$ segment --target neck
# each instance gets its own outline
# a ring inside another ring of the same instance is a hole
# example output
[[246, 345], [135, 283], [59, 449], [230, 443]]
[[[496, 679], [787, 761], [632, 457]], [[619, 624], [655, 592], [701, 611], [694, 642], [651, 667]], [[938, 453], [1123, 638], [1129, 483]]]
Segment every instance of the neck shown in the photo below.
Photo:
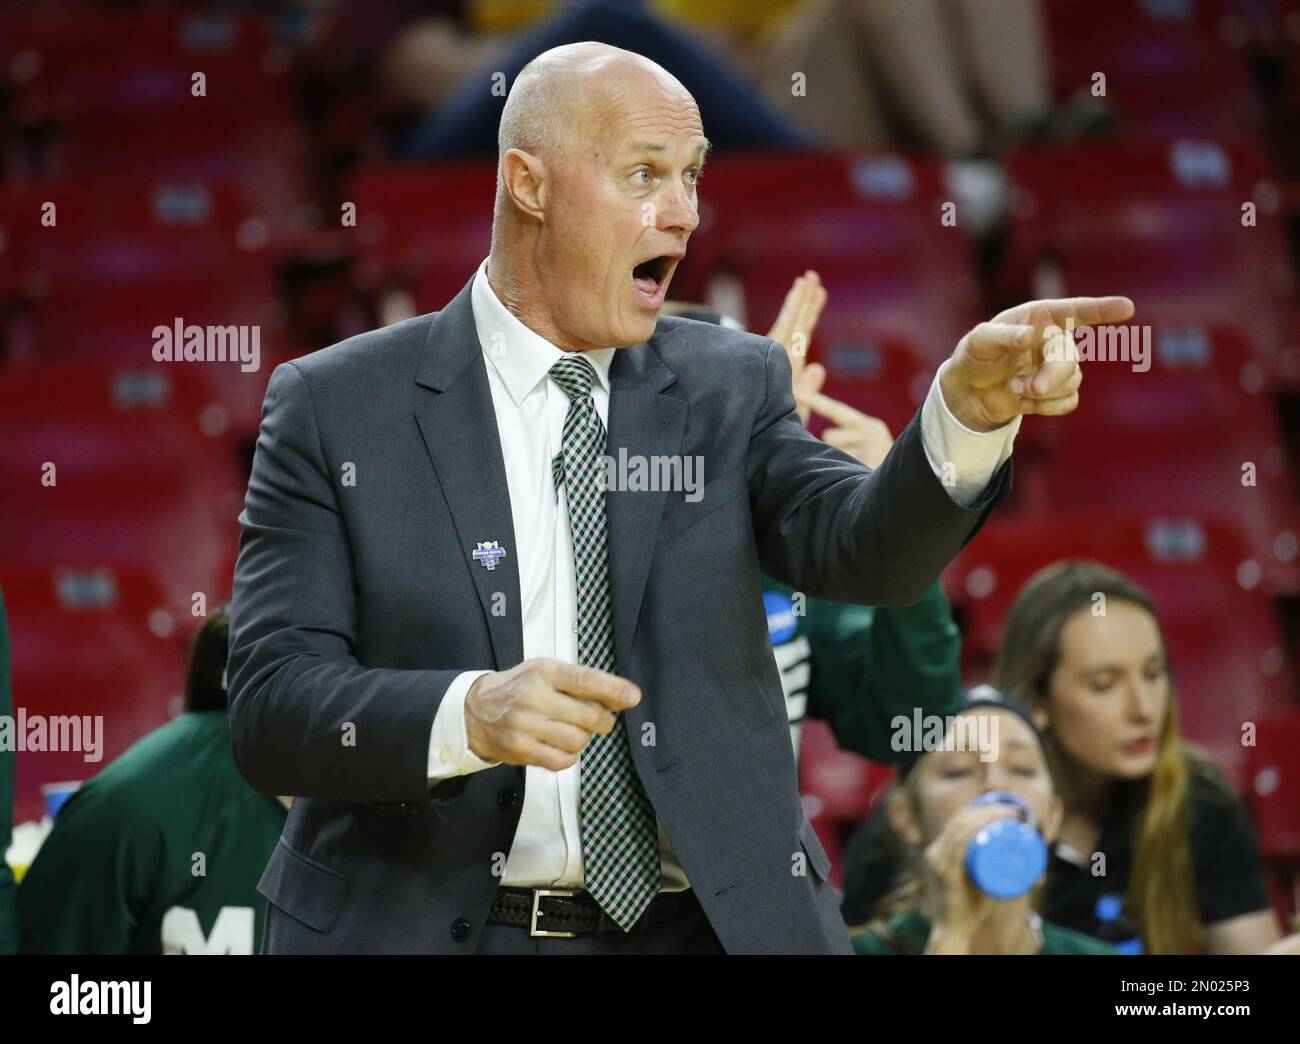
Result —
[[1107, 774], [1096, 772], [1067, 757], [1061, 775], [1061, 794], [1068, 816], [1081, 818], [1099, 828], [1109, 812], [1114, 792], [1114, 779]]
[[1029, 916], [1029, 895], [1019, 899], [1005, 902], [1006, 909], [996, 918], [988, 921], [977, 931], [971, 941], [971, 954], [1034, 954], [1039, 952], [1038, 940], [1030, 925]]
[[501, 303], [525, 326], [559, 349], [566, 352], [581, 351], [599, 347], [568, 336], [561, 331], [543, 302], [535, 274], [521, 273], [514, 259], [493, 252], [489, 256], [486, 273], [488, 284]]

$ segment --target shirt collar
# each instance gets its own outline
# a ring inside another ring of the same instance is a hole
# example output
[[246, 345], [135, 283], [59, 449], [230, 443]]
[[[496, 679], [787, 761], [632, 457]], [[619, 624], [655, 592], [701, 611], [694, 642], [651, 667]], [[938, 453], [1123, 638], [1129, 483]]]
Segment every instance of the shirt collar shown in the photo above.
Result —
[[[484, 259], [477, 270], [471, 290], [471, 300], [475, 324], [483, 353], [501, 377], [516, 406], [543, 380], [558, 360], [573, 353], [563, 351], [523, 324], [499, 299], [487, 280], [488, 259]], [[588, 349], [579, 353], [591, 363], [600, 386], [609, 392], [609, 371], [616, 348]], [[498, 350], [492, 350], [494, 335], [499, 335]]]

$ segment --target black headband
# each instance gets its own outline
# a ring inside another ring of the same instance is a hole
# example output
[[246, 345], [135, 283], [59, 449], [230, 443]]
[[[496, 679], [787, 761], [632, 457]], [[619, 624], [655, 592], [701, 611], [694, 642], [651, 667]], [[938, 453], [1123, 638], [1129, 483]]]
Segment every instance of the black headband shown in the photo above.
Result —
[[[1018, 716], [1030, 729], [1046, 755], [1046, 747], [1043, 735], [1028, 709], [1019, 701], [991, 685], [979, 684], [968, 689], [962, 696], [957, 707], [951, 712], [952, 716], [984, 707], [1006, 710]], [[906, 759], [898, 763], [898, 780], [905, 779], [923, 756], [930, 751], [914, 750]]]

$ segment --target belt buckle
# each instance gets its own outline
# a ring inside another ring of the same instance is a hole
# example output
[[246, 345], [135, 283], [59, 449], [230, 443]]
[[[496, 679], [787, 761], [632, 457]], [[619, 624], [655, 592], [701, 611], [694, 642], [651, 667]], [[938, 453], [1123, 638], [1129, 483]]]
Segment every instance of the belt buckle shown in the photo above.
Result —
[[540, 915], [539, 906], [539, 899], [544, 896], [556, 896], [571, 897], [579, 894], [580, 890], [576, 889], [533, 889], [533, 893], [529, 933], [531, 937], [549, 937], [572, 938], [577, 937], [578, 933], [565, 931], [550, 931], [537, 928], [537, 922]]

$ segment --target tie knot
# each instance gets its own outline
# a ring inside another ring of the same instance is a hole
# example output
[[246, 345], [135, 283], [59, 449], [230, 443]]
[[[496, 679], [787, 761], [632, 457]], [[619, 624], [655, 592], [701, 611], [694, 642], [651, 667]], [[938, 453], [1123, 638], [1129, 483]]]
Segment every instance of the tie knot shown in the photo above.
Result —
[[589, 361], [576, 353], [570, 353], [555, 363], [548, 373], [566, 393], [571, 400], [580, 399], [590, 394], [595, 375], [595, 371]]

